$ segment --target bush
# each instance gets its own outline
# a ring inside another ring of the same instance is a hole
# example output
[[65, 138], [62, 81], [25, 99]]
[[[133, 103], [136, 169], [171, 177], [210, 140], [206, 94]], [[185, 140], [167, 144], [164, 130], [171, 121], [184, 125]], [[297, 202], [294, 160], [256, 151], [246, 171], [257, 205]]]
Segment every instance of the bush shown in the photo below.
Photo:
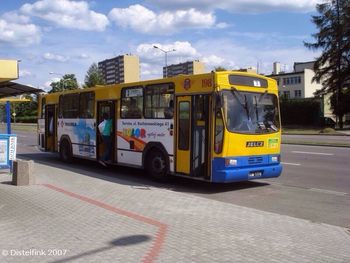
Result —
[[286, 125], [291, 126], [289, 125], [312, 126], [320, 126], [320, 116], [322, 116], [321, 108], [322, 104], [320, 100], [314, 99], [294, 99], [292, 100], [281, 100], [280, 106], [281, 112], [281, 119], [282, 125]]
[[325, 128], [319, 132], [322, 133], [326, 133], [324, 134], [330, 133], [331, 134], [335, 133], [335, 130], [332, 128]]
[[37, 116], [18, 116], [20, 117], [16, 117], [16, 122], [19, 123], [37, 123]]

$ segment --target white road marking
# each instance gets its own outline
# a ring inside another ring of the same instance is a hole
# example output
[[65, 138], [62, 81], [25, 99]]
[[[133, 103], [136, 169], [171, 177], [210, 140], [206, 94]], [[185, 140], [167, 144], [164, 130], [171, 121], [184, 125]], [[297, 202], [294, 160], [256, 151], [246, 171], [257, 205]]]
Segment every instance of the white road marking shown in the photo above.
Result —
[[326, 153], [312, 152], [296, 151], [292, 151], [292, 153], [299, 153], [304, 154], [317, 155], [321, 155], [332, 156], [335, 154], [331, 153]]
[[302, 164], [295, 163], [291, 163], [281, 162], [281, 164], [288, 165], [299, 166]]
[[314, 188], [310, 188], [312, 189], [308, 189], [311, 191], [324, 193], [336, 195], [341, 196], [348, 195], [346, 194], [348, 193], [335, 191], [323, 189]]

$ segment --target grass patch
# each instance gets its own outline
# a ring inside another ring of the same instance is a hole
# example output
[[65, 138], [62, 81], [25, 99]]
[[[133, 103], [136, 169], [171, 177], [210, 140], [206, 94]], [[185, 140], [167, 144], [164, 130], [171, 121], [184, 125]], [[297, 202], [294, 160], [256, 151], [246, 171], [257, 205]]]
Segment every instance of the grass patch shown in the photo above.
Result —
[[308, 141], [298, 140], [294, 140], [284, 139], [286, 140], [282, 140], [282, 144], [289, 144], [304, 145], [321, 146], [326, 146], [343, 147], [350, 147], [350, 143], [336, 142], [327, 142], [321, 141], [323, 142], [315, 141]]
[[283, 128], [282, 126], [282, 134], [291, 135], [318, 135], [322, 134], [333, 135], [343, 135], [343, 134], [338, 132], [335, 130], [331, 128]]
[[[11, 128], [12, 132], [20, 131], [35, 132], [37, 131], [37, 124], [35, 123], [11, 123]], [[7, 124], [3, 123], [0, 124], [0, 129], [2, 133], [6, 133], [7, 131]]]

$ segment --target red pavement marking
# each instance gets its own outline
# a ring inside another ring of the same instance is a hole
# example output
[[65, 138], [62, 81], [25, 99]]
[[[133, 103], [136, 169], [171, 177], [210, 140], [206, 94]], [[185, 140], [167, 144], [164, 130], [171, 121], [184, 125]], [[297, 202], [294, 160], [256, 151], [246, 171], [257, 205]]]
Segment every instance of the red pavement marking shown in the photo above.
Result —
[[53, 190], [88, 203], [116, 213], [150, 225], [158, 227], [158, 230], [155, 236], [155, 239], [149, 251], [142, 257], [142, 262], [147, 263], [151, 263], [155, 261], [159, 254], [163, 244], [164, 243], [168, 225], [162, 223], [153, 219], [145, 217], [141, 215], [118, 208], [104, 203], [72, 192], [63, 189], [50, 184], [44, 184], [42, 185]]

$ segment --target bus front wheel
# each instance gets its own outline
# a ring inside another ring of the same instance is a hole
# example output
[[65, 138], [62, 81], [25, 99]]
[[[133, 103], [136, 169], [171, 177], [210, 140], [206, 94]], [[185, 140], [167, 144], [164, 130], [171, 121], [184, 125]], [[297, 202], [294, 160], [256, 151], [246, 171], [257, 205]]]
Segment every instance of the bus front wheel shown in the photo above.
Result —
[[67, 162], [68, 163], [72, 161], [72, 152], [70, 143], [66, 140], [63, 140], [60, 144], [60, 158], [63, 162]]
[[154, 179], [159, 180], [165, 180], [168, 172], [168, 165], [164, 154], [159, 150], [155, 149], [151, 149], [149, 153], [147, 154], [146, 163], [146, 169], [149, 175], [151, 175]]

